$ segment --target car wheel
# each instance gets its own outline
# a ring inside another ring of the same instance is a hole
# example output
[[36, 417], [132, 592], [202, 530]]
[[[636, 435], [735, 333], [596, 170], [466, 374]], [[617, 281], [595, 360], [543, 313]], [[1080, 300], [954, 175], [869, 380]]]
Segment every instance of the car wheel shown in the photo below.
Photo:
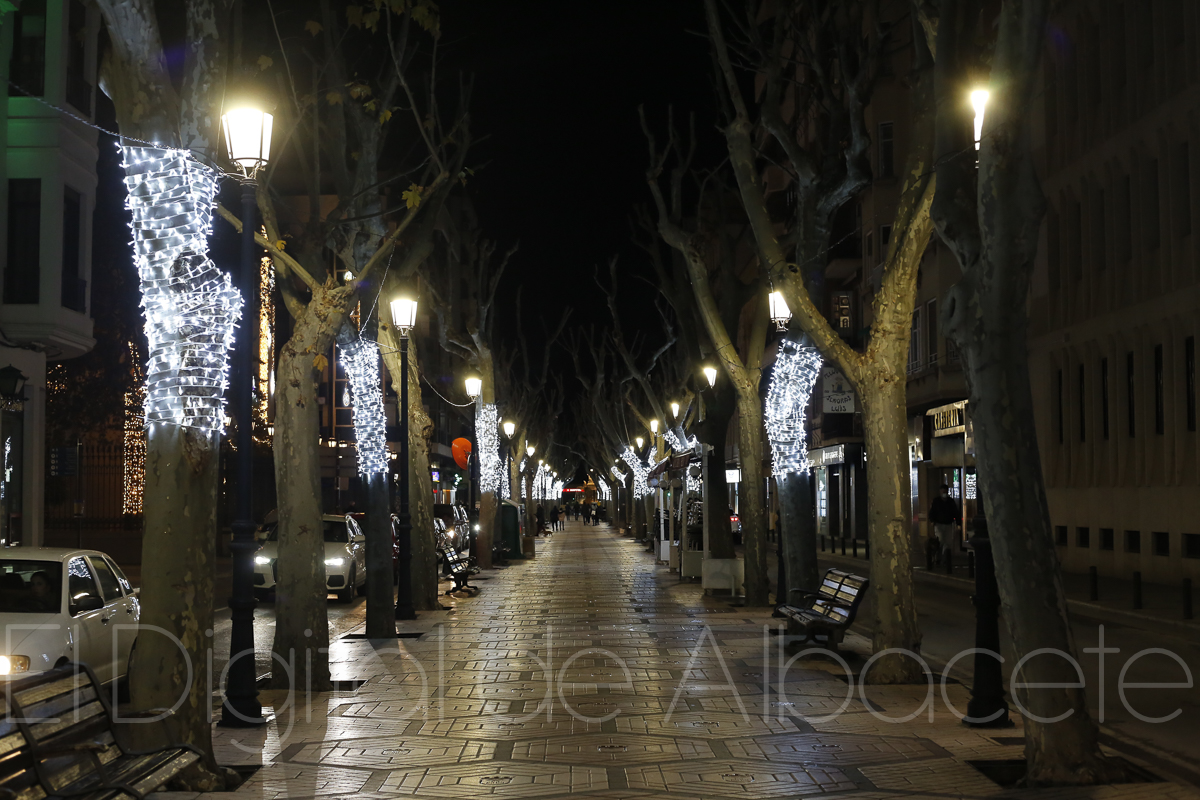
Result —
[[353, 601], [355, 594], [356, 568], [352, 566], [348, 581], [344, 589], [338, 591], [338, 597], [341, 602], [345, 603], [349, 603]]

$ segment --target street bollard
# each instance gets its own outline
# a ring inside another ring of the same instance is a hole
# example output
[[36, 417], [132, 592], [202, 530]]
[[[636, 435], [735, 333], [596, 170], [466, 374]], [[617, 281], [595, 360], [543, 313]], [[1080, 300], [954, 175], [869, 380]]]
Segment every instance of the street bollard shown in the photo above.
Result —
[[1000, 599], [995, 573], [995, 568], [986, 519], [980, 502], [980, 510], [974, 521], [974, 534], [967, 544], [976, 556], [975, 590], [971, 600], [976, 608], [975, 647], [974, 666], [970, 700], [967, 706], [967, 717], [962, 723], [972, 727], [1000, 728], [1012, 726], [1005, 697], [1000, 661], [993, 656], [1000, 651], [999, 617]]
[[820, 551], [825, 553], [826, 549], [826, 538], [824, 534], [819, 537], [820, 541]]
[[844, 535], [841, 538], [841, 555], [846, 556], [846, 539]]
[[975, 558], [975, 554], [973, 550], [969, 550], [967, 556], [967, 562], [968, 578], [974, 579], [976, 575]]
[[1193, 619], [1193, 610], [1192, 581], [1190, 578], [1183, 578], [1183, 618], [1187, 620]]
[[1133, 585], [1133, 602], [1132, 606], [1134, 610], [1139, 610], [1143, 608], [1142, 585], [1142, 576], [1140, 571], [1135, 571], [1132, 573]]
[[1089, 601], [1099, 601], [1098, 571], [1096, 565], [1089, 567]]
[[856, 537], [852, 541], [852, 555], [854, 558], [858, 558], [858, 541]]

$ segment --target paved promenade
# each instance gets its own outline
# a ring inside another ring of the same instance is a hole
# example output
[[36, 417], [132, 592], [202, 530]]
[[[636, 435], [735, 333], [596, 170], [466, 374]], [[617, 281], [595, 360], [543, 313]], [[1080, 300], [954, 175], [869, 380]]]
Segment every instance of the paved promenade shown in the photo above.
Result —
[[[342, 638], [332, 644], [330, 656], [336, 680], [366, 682], [355, 690], [317, 696], [290, 708], [283, 693], [262, 693], [273, 720], [259, 731], [214, 729], [221, 763], [262, 766], [231, 798], [533, 798], [797, 798], [831, 794], [863, 800], [897, 797], [982, 798], [1200, 798], [1200, 791], [1167, 782], [1066, 790], [1022, 791], [1003, 788], [967, 762], [1021, 759], [1021, 726], [996, 732], [964, 728], [946, 702], [965, 713], [967, 688], [952, 682], [925, 707], [926, 687], [863, 688], [847, 682], [842, 666], [828, 659], [806, 659], [782, 670], [777, 624], [767, 610], [735, 608], [654, 565], [648, 552], [610, 530], [569, 523], [566, 531], [539, 542], [537, 558], [479, 576], [480, 595], [453, 600], [454, 609], [426, 615], [403, 629], [421, 636], [383, 644]], [[862, 669], [867, 642], [850, 636], [844, 648], [851, 671]]]

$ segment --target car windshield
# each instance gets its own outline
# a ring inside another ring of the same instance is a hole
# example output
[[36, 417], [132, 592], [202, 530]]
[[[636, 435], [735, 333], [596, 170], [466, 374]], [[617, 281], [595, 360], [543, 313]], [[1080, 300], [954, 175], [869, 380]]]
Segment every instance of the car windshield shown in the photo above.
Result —
[[0, 612], [41, 613], [58, 612], [61, 606], [61, 586], [62, 566], [61, 562], [4, 559], [0, 561]]
[[[346, 543], [349, 541], [346, 522], [340, 518], [337, 520], [325, 520], [323, 523], [323, 534], [324, 542], [329, 543]], [[272, 524], [268, 529], [266, 541], [271, 542], [278, 542], [278, 525]]]

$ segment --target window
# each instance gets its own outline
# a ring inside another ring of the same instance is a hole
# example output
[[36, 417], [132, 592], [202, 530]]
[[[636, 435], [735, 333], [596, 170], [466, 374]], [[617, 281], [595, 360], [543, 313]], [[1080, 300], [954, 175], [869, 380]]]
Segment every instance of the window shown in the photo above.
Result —
[[[46, 36], [46, 0], [25, 0], [13, 17], [13, 41], [9, 69], [9, 79], [26, 92], [34, 96], [42, 96], [44, 91]], [[22, 93], [10, 91], [10, 96]]]
[[1136, 387], [1134, 380], [1134, 356], [1133, 352], [1127, 352], [1126, 357], [1126, 365], [1127, 381], [1126, 385], [1127, 415], [1128, 437], [1134, 437], [1136, 433], [1135, 394]]
[[1200, 534], [1193, 534], [1183, 533], [1181, 539], [1183, 557], [1193, 559], [1200, 558]]
[[1061, 369], [1056, 371], [1056, 411], [1055, 415], [1058, 440], [1060, 444], [1064, 443], [1065, 438], [1064, 433], [1063, 382], [1063, 372]]
[[1084, 365], [1080, 364], [1078, 367], [1078, 406], [1079, 428], [1079, 442], [1086, 442], [1086, 386]]
[[1125, 553], [1137, 554], [1141, 553], [1141, 544], [1140, 531], [1132, 530], [1125, 530]]
[[93, 573], [84, 558], [74, 558], [68, 564], [68, 602], [73, 603], [81, 597], [89, 595], [99, 596]]
[[892, 225], [880, 225], [880, 261], [886, 259], [892, 230]]
[[1185, 359], [1185, 398], [1187, 431], [1196, 432], [1196, 381], [1195, 358], [1195, 338], [1190, 336], [1185, 339], [1184, 353]]
[[1055, 540], [1057, 546], [1066, 547], [1068, 543], [1068, 531], [1066, 526], [1055, 526]]
[[8, 304], [37, 304], [39, 300], [40, 274], [41, 182], [40, 178], [15, 178], [9, 180], [8, 187], [9, 195], [7, 257], [4, 286], [4, 302]]
[[926, 326], [927, 330], [926, 345], [927, 362], [931, 367], [938, 363], [939, 346], [938, 339], [937, 304], [936, 299], [931, 299], [926, 304]]
[[61, 305], [65, 308], [80, 312], [86, 312], [86, 282], [81, 277], [81, 247], [83, 216], [82, 212], [83, 198], [78, 192], [68, 187], [64, 191], [62, 272]]
[[878, 178], [890, 178], [894, 176], [894, 126], [892, 122], [883, 122], [878, 125]]
[[1110, 528], [1101, 528], [1099, 531], [1099, 549], [1103, 551], [1114, 551], [1114, 529]]
[[1144, 241], [1147, 248], [1152, 249], [1158, 248], [1160, 243], [1159, 173], [1159, 163], [1157, 159], [1152, 159], [1147, 162], [1145, 169], [1142, 208], [1143, 206]]
[[1090, 548], [1090, 528], [1086, 527], [1076, 527], [1076, 546], [1080, 548]]
[[1172, 202], [1176, 235], [1181, 237], [1189, 235], [1191, 231], [1191, 191], [1189, 146], [1187, 142], [1177, 145], [1175, 152], [1175, 163], [1173, 171], [1173, 195]]
[[923, 341], [923, 329], [922, 308], [918, 307], [914, 309], [910, 334], [910, 342], [907, 371], [909, 374], [919, 371], [922, 367], [922, 354], [921, 349]]
[[1104, 440], [1109, 440], [1109, 385], [1108, 362], [1107, 358], [1102, 358], [1100, 364], [1102, 435]]
[[1169, 532], [1156, 531], [1152, 533], [1153, 547], [1154, 556], [1170, 557], [1170, 537]]
[[1159, 435], [1164, 434], [1165, 426], [1165, 404], [1164, 381], [1163, 346], [1156, 345], [1154, 351], [1154, 382], [1155, 404], [1155, 432]]
[[103, 598], [107, 604], [123, 598], [118, 580], [103, 558], [93, 556], [91, 560], [92, 565], [101, 588]]

